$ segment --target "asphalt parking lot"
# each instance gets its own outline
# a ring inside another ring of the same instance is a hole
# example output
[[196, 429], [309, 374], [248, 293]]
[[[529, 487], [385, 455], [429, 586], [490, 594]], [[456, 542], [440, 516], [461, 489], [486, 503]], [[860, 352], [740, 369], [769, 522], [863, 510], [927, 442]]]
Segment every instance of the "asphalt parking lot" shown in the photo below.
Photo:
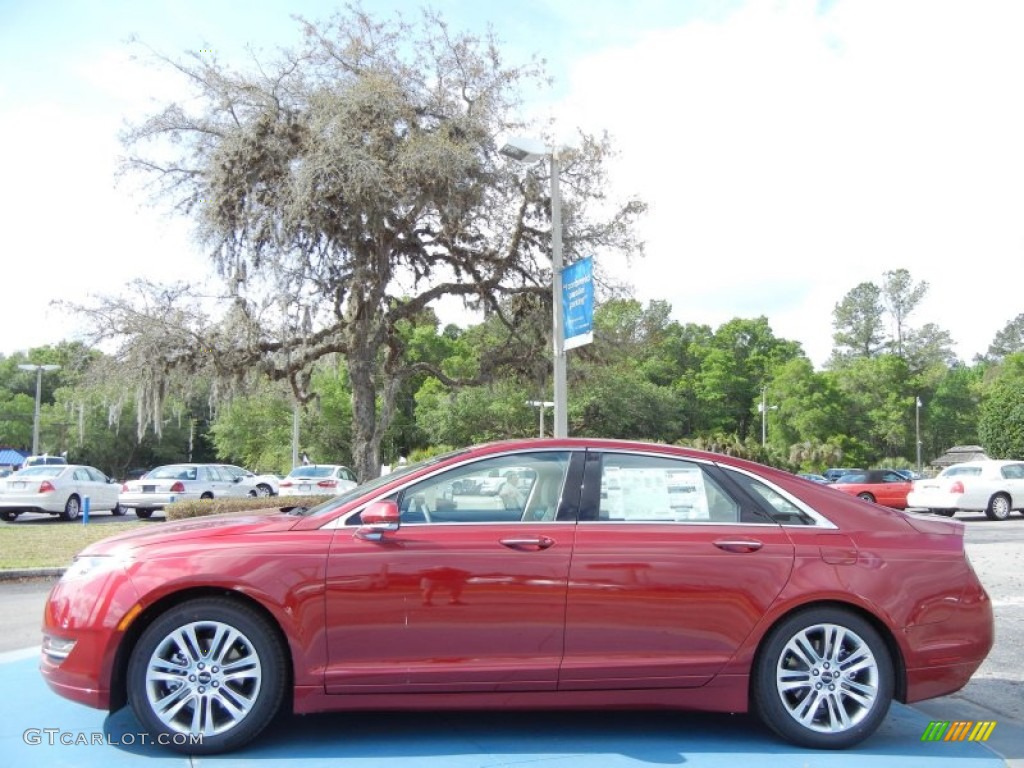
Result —
[[[788, 766], [931, 766], [938, 760], [953, 760], [956, 767], [1024, 765], [1024, 517], [1000, 523], [966, 517], [969, 555], [994, 600], [998, 635], [991, 655], [966, 688], [959, 693], [912, 707], [895, 704], [882, 728], [859, 748], [842, 752], [815, 752], [792, 747], [768, 733], [754, 717], [670, 712], [543, 712], [529, 713], [443, 712], [329, 714], [282, 719], [248, 749], [220, 757], [187, 758], [143, 741], [140, 727], [128, 709], [110, 715], [69, 702], [48, 691], [37, 671], [39, 617], [49, 581], [0, 582], [0, 615], [4, 616], [4, 632], [0, 634], [0, 690], [18, 694], [1, 698], [0, 754], [15, 766], [114, 766], [145, 761], [181, 765], [238, 765], [238, 760], [257, 761], [267, 768], [279, 765], [321, 766], [343, 759], [350, 766], [492, 767], [537, 764], [556, 766], [582, 762], [587, 766], [720, 766], [741, 764]], [[920, 741], [931, 720], [996, 721], [989, 743]]]

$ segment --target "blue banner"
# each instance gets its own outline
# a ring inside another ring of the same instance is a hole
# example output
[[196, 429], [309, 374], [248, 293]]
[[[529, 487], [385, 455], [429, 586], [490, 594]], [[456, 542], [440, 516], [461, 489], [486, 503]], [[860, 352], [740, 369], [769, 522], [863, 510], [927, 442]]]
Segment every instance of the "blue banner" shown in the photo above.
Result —
[[593, 342], [593, 332], [594, 293], [591, 257], [586, 257], [566, 267], [562, 271], [564, 349], [571, 349]]

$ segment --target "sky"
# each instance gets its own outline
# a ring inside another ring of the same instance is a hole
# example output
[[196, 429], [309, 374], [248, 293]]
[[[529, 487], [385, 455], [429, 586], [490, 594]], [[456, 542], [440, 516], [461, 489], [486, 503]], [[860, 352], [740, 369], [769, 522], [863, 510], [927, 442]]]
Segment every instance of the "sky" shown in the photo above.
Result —
[[[525, 95], [533, 113], [554, 115], [561, 131], [609, 132], [619, 153], [611, 168], [609, 193], [614, 199], [637, 195], [650, 206], [638, 229], [647, 255], [626, 264], [610, 257], [602, 267], [632, 284], [636, 299], [669, 301], [675, 320], [718, 326], [736, 317], [767, 317], [776, 336], [797, 341], [819, 368], [831, 353], [833, 308], [860, 282], [882, 283], [884, 271], [903, 268], [929, 288], [909, 325], [936, 324], [950, 333], [962, 361], [984, 354], [996, 333], [1024, 309], [1024, 4], [1014, 0], [792, 0], [635, 0], [627, 7], [618, 0], [530, 0], [501, 4], [480, 0], [430, 2], [456, 29], [497, 31], [509, 63], [544, 56], [555, 83], [549, 92]], [[0, 0], [0, 180], [0, 276], [6, 332], [0, 339], [0, 355], [82, 336], [82, 321], [54, 301], [87, 302], [95, 295], [124, 293], [132, 279], [207, 281], [208, 261], [191, 236], [190, 223], [154, 206], [136, 185], [116, 177], [123, 125], [184, 94], [180, 80], [133, 59], [131, 36], [166, 54], [213, 47], [225, 62], [246, 66], [246, 46], [267, 52], [299, 40], [293, 13], [311, 20], [326, 18], [338, 5], [320, 0], [150, 0]], [[417, 14], [423, 3], [377, 0], [363, 5], [377, 14]]]

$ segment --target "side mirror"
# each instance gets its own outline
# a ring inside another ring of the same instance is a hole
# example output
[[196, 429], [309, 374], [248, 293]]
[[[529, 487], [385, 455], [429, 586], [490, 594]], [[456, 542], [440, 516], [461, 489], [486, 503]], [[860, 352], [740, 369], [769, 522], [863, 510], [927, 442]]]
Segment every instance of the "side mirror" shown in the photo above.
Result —
[[362, 525], [355, 531], [355, 536], [364, 540], [377, 541], [381, 540], [384, 534], [397, 531], [400, 526], [400, 512], [397, 504], [393, 501], [378, 501], [370, 504], [361, 512], [360, 517]]

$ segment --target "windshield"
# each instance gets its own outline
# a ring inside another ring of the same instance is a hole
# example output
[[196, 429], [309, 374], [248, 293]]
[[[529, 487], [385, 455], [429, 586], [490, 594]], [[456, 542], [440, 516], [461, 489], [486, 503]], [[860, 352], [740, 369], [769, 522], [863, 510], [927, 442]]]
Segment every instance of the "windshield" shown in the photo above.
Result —
[[316, 516], [329, 513], [350, 502], [364, 495], [368, 495], [400, 478], [411, 474], [423, 468], [437, 464], [450, 458], [468, 452], [464, 449], [433, 457], [417, 463], [397, 466], [392, 472], [369, 481], [331, 499], [313, 507], [295, 512], [302, 516]]

